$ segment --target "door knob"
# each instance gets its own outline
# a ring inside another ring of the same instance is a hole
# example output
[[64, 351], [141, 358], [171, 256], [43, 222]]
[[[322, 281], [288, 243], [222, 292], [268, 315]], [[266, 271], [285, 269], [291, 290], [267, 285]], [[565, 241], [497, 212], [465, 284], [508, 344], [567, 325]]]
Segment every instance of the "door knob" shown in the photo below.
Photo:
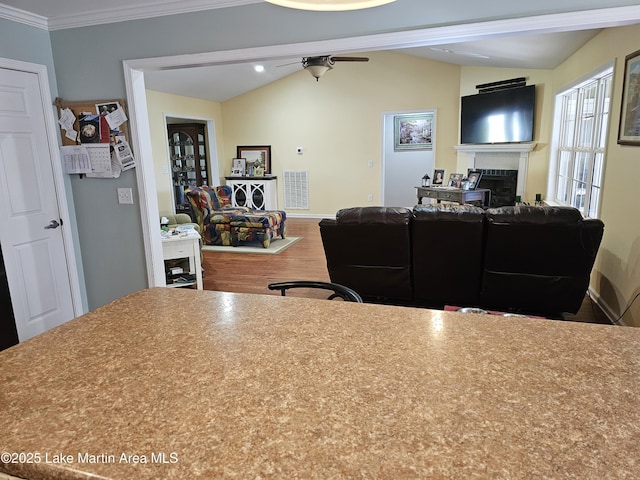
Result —
[[51, 221], [48, 225], [43, 228], [47, 229], [54, 229], [60, 226], [60, 224], [55, 220], [51, 220]]

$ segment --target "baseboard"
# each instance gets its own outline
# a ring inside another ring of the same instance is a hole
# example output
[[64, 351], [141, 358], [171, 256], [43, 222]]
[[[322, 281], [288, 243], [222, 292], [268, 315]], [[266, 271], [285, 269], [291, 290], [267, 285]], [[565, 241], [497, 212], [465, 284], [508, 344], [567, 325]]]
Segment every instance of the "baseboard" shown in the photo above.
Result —
[[627, 326], [623, 321], [618, 319], [618, 314], [615, 313], [596, 291], [589, 287], [588, 292], [589, 296], [594, 303], [598, 306], [612, 324], [622, 326]]
[[287, 218], [313, 219], [335, 218], [336, 214], [335, 213], [329, 214], [319, 214], [297, 213], [291, 213], [290, 211], [286, 211]]

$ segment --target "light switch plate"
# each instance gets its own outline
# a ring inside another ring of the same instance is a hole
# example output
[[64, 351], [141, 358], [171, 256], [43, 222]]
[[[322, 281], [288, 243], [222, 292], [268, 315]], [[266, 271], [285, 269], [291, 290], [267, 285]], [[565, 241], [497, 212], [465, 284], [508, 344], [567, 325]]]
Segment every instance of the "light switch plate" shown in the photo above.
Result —
[[130, 188], [119, 188], [117, 189], [118, 199], [118, 203], [121, 204], [133, 204], [133, 200], [132, 189]]

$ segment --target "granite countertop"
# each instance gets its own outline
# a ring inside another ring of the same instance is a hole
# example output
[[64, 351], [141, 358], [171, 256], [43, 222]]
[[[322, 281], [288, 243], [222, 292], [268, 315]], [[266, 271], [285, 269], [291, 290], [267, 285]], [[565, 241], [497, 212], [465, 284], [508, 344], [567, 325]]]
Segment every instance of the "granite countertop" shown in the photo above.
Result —
[[518, 318], [275, 296], [157, 288], [133, 293], [0, 354], [0, 452], [15, 453], [1, 456], [0, 471], [27, 479], [123, 479], [304, 478], [548, 479], [640, 479], [640, 329], [535, 319]]

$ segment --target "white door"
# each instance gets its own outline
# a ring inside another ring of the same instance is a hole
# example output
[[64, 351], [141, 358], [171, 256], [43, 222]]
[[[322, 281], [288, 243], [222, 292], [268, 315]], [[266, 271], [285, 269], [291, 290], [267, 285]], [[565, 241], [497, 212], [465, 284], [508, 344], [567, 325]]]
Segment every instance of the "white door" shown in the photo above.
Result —
[[0, 226], [0, 244], [2, 248], [19, 340], [23, 341], [69, 320], [75, 316], [62, 229], [55, 226], [65, 220], [60, 218], [56, 193], [49, 140], [46, 128], [45, 115], [38, 75], [34, 73], [0, 68]]

